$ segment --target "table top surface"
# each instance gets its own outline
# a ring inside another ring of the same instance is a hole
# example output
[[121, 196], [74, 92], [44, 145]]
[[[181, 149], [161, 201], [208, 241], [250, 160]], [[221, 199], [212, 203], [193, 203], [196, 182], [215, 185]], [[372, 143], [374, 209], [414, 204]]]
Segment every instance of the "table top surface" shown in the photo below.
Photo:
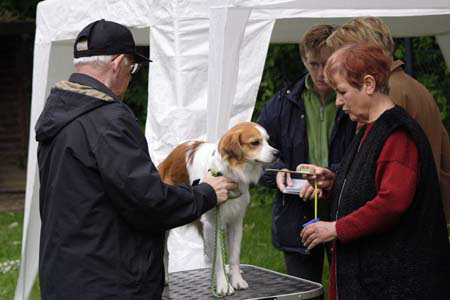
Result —
[[[322, 285], [317, 283], [283, 274], [266, 269], [250, 265], [241, 265], [243, 276], [249, 285], [249, 289], [236, 291], [234, 295], [225, 297], [220, 299], [287, 299], [310, 299], [322, 295], [323, 291]], [[210, 288], [210, 268], [169, 273], [169, 284], [164, 290], [163, 299], [172, 300], [186, 300], [215, 299], [212, 294]]]

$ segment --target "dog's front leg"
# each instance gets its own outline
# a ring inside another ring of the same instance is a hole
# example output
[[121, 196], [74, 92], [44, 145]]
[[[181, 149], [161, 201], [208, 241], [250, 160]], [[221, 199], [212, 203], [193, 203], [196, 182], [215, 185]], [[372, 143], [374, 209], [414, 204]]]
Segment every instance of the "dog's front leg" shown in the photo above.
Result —
[[[226, 295], [230, 295], [234, 294], [234, 290], [232, 286], [228, 284], [226, 276], [224, 269], [221, 246], [220, 238], [220, 234], [216, 236], [215, 233], [215, 222], [206, 222], [203, 229], [205, 244], [207, 243], [210, 245], [205, 245], [205, 249], [209, 249], [207, 255], [212, 267], [214, 265], [215, 270], [214, 273], [215, 278], [216, 290], [217, 294], [221, 296]], [[216, 251], [216, 259], [214, 262], [214, 251]], [[215, 239], [217, 247], [214, 247], [214, 243]]]
[[243, 278], [240, 269], [240, 251], [242, 238], [243, 226], [243, 218], [239, 218], [239, 220], [237, 220], [228, 226], [228, 235], [229, 255], [229, 259], [230, 279], [232, 287], [237, 290], [246, 289], [248, 288], [248, 284]]

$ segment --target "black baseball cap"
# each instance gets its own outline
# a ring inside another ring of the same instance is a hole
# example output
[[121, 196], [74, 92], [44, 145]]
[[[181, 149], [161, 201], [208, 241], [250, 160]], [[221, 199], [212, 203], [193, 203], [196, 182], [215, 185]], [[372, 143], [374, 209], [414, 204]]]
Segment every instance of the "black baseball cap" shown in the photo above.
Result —
[[[75, 41], [74, 48], [74, 58], [87, 57], [101, 55], [126, 54], [133, 55], [136, 63], [151, 62], [151, 60], [143, 55], [137, 52], [133, 36], [130, 30], [126, 27], [118, 23], [101, 19], [86, 26], [78, 35]], [[84, 40], [87, 40], [87, 49], [79, 50], [77, 48], [77, 43]]]

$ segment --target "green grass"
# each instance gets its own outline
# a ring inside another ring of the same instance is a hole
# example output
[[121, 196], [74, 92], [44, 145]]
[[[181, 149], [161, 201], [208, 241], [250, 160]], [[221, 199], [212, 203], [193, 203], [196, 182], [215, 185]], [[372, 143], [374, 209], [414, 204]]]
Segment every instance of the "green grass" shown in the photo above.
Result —
[[[21, 255], [22, 234], [23, 220], [23, 212], [1, 212], [0, 217], [0, 265], [12, 261], [19, 260]], [[14, 265], [12, 269], [8, 271], [3, 267], [0, 267], [0, 300], [10, 300], [14, 298], [15, 291], [18, 275], [18, 265]], [[39, 287], [36, 283], [32, 291], [31, 300], [40, 299]]]
[[264, 189], [258, 188], [253, 188], [251, 191], [251, 196], [252, 198], [244, 220], [244, 227], [243, 240], [241, 248], [241, 263], [246, 264], [254, 265], [283, 273], [286, 273], [283, 254], [272, 246], [271, 235], [272, 193], [267, 193]]
[[[276, 271], [282, 273], [286, 273], [286, 270], [282, 253], [273, 247], [271, 241], [271, 219], [273, 195], [273, 191], [259, 187], [251, 189], [252, 198], [244, 222], [244, 231], [241, 255], [241, 263], [253, 265]], [[19, 260], [21, 253], [21, 247], [23, 219], [23, 212], [2, 212], [0, 216], [0, 264], [9, 261]], [[4, 273], [0, 269], [0, 300], [8, 300], [13, 299], [17, 282], [18, 272], [18, 266], [9, 271]], [[327, 293], [328, 279], [328, 264], [325, 259], [324, 275], [323, 279], [325, 294]], [[40, 299], [39, 285], [36, 283], [33, 289], [31, 297], [32, 300]]]
[[[282, 252], [274, 248], [271, 242], [271, 230], [272, 208], [272, 203], [274, 196], [274, 192], [268, 189], [260, 187], [251, 188], [251, 201], [246, 213], [244, 224], [244, 231], [241, 249], [241, 263], [253, 265], [276, 271], [282, 273], [286, 273], [286, 269]], [[324, 270], [322, 279], [325, 294], [324, 299], [328, 299], [328, 288], [329, 268], [327, 258], [324, 261]]]

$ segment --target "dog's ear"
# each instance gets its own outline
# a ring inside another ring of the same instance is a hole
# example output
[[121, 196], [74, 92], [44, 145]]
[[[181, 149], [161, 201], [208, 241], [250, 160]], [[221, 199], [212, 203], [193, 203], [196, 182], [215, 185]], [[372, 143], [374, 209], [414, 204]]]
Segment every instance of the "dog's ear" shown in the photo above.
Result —
[[232, 132], [227, 132], [221, 139], [219, 142], [219, 149], [221, 156], [225, 159], [234, 159], [239, 161], [242, 160], [243, 154], [242, 148], [240, 142], [240, 132], [238, 131], [230, 131]]

